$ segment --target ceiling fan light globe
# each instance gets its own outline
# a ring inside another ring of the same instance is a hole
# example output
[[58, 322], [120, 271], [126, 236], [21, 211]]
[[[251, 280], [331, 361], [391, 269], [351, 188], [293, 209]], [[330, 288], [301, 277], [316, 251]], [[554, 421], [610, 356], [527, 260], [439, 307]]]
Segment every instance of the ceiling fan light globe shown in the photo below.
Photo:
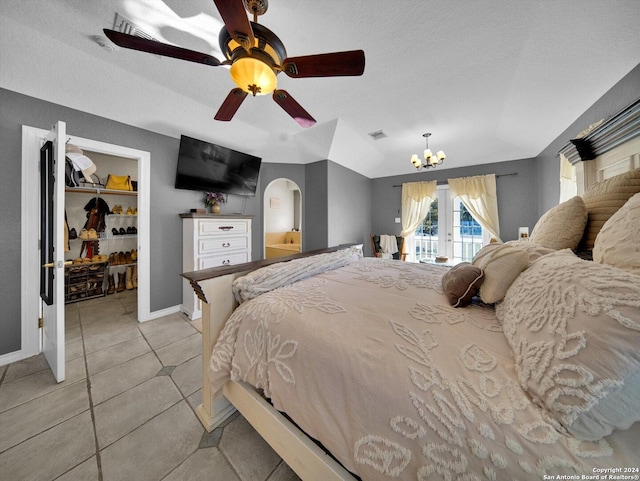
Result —
[[277, 88], [277, 80], [275, 72], [270, 66], [258, 59], [251, 57], [246, 57], [235, 60], [230, 69], [230, 74], [232, 79], [241, 90], [255, 95], [266, 95], [271, 93]]

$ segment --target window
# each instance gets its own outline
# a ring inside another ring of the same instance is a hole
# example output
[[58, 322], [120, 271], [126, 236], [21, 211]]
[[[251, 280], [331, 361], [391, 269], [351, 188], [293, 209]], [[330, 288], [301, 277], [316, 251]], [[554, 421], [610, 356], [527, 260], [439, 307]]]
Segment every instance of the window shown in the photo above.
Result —
[[459, 198], [451, 199], [448, 186], [438, 186], [437, 198], [431, 205], [429, 212], [424, 220], [415, 232], [415, 257], [417, 262], [433, 262], [437, 256], [444, 256], [455, 262], [470, 262], [478, 251], [489, 242], [489, 236], [461, 202]]
[[463, 261], [470, 262], [478, 251], [485, 245], [482, 226], [477, 222], [462, 203], [457, 196], [453, 201], [453, 233], [452, 237], [453, 249], [453, 257], [454, 261]]

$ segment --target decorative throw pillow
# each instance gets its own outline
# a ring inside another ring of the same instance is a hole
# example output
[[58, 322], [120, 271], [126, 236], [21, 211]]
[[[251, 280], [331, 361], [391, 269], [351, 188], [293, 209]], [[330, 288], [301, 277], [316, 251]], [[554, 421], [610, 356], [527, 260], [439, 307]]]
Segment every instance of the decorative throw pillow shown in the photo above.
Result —
[[456, 265], [446, 272], [442, 278], [442, 286], [450, 304], [454, 307], [463, 307], [469, 305], [473, 297], [477, 295], [484, 276], [482, 269], [466, 262]]
[[614, 214], [606, 222], [596, 237], [593, 252], [593, 261], [610, 265], [640, 275], [640, 192], [630, 199]]
[[588, 223], [579, 247], [583, 250], [589, 250], [593, 249], [596, 237], [606, 221], [634, 195], [640, 191], [640, 168], [635, 170], [616, 176], [594, 184], [589, 187], [582, 196], [588, 212]]
[[636, 275], [613, 267], [579, 259], [568, 249], [542, 257], [532, 264], [510, 287], [502, 303], [496, 307], [496, 315], [502, 324], [504, 333], [513, 351], [517, 375], [522, 386], [538, 404], [579, 440], [598, 440], [617, 429], [623, 430], [640, 420], [640, 298], [640, 284]]
[[505, 245], [508, 245], [524, 251], [528, 254], [529, 265], [536, 260], [544, 255], [556, 252], [556, 250], [533, 243], [528, 240], [514, 240], [505, 242]]
[[587, 209], [582, 197], [576, 196], [549, 210], [540, 218], [534, 227], [529, 240], [534, 244], [557, 250], [568, 248], [575, 249], [578, 245], [583, 235], [587, 220]]
[[501, 300], [514, 280], [527, 268], [529, 263], [527, 252], [505, 244], [497, 243], [493, 243], [482, 248], [473, 259], [472, 264], [483, 270], [484, 274], [484, 279], [479, 292], [482, 301], [488, 304], [492, 304]]

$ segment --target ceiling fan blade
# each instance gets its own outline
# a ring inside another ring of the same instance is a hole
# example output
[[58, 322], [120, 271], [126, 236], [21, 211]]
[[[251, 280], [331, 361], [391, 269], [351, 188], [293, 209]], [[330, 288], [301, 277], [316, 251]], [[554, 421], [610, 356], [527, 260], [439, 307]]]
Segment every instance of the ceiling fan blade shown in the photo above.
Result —
[[103, 29], [105, 35], [117, 45], [121, 47], [173, 58], [214, 66], [220, 65], [220, 61], [211, 55], [167, 44], [161, 42], [123, 33], [108, 29]]
[[255, 41], [254, 35], [242, 0], [213, 0], [231, 37], [239, 43], [248, 53], [254, 45]]
[[343, 76], [358, 76], [363, 74], [365, 65], [365, 56], [363, 50], [348, 51], [287, 58], [283, 63], [282, 68], [286, 75], [293, 78], [322, 77]]
[[248, 93], [239, 88], [234, 88], [225, 99], [215, 116], [214, 119], [220, 121], [230, 121], [233, 117], [240, 106], [247, 96]]
[[316, 124], [316, 120], [296, 101], [284, 90], [274, 90], [273, 97], [274, 101], [280, 105], [299, 125], [305, 128], [310, 127]]

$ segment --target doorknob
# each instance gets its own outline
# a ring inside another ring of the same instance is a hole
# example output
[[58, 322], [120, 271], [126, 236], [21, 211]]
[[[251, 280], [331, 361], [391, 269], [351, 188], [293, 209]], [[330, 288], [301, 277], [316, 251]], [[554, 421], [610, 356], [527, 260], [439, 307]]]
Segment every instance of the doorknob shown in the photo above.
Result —
[[45, 264], [42, 265], [43, 268], [51, 268], [60, 267], [68, 265], [70, 265], [74, 262], [72, 261], [65, 261], [64, 263], [60, 263], [59, 267], [58, 264], [55, 262], [53, 262]]

